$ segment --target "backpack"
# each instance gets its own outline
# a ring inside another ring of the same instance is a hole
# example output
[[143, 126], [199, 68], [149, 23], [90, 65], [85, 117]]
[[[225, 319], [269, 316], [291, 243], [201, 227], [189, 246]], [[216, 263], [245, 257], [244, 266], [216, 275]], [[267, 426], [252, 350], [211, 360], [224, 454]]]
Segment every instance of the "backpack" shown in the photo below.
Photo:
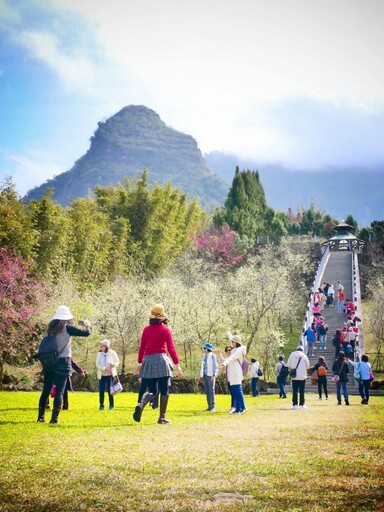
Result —
[[240, 367], [241, 365], [243, 375], [244, 377], [248, 373], [249, 367], [249, 362], [244, 358], [243, 357], [243, 361], [241, 364], [238, 360]]
[[327, 369], [323, 366], [319, 366], [317, 370], [317, 373], [319, 377], [322, 376], [326, 376], [327, 374]]
[[61, 355], [64, 351], [70, 340], [70, 336], [59, 354], [57, 347], [57, 340], [55, 335], [46, 335], [42, 340], [38, 348], [38, 353], [37, 351], [36, 357], [41, 363], [44, 371], [49, 371], [54, 372], [57, 368], [58, 362]]
[[283, 364], [282, 365], [279, 374], [280, 375], [285, 378], [288, 377], [289, 373], [289, 367]]
[[57, 367], [59, 356], [57, 349], [56, 336], [52, 335], [46, 335], [42, 340], [38, 348], [38, 353], [37, 351], [36, 357], [41, 363], [43, 367], [43, 370], [50, 371], [54, 371]]

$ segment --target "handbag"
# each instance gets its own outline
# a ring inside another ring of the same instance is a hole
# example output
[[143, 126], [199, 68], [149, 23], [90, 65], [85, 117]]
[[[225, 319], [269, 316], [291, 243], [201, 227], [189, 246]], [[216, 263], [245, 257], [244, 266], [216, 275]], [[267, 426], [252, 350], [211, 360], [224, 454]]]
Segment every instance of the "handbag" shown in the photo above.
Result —
[[317, 371], [313, 371], [311, 374], [311, 383], [312, 385], [316, 385], [318, 382], [318, 375]]
[[123, 391], [123, 387], [119, 379], [118, 374], [116, 377], [117, 380], [114, 382], [112, 379], [112, 383], [110, 387], [110, 394], [113, 395], [114, 395]]
[[369, 372], [369, 379], [371, 383], [374, 379], [374, 375], [371, 369]]
[[344, 366], [345, 363], [343, 361], [343, 365], [342, 363], [340, 370], [338, 374], [334, 374], [331, 379], [334, 382], [339, 382], [340, 380], [340, 375]]
[[297, 371], [296, 371], [300, 362], [302, 358], [301, 356], [296, 366], [296, 368], [291, 369], [289, 373], [289, 374], [291, 378], [295, 378], [297, 374]]

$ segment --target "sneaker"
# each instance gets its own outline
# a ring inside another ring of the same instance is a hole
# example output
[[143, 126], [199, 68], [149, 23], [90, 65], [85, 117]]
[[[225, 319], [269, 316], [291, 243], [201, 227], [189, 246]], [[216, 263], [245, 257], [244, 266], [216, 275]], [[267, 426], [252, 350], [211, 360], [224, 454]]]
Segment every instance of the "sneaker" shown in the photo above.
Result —
[[113, 405], [112, 407], [111, 405], [109, 408], [109, 411], [113, 411], [114, 409]]
[[299, 407], [296, 405], [295, 405], [291, 408], [294, 410], [298, 410]]
[[104, 410], [104, 406], [102, 404], [99, 408], [100, 411], [103, 411]]
[[231, 414], [232, 414], [236, 412], [236, 408], [233, 408], [233, 407], [229, 409], [228, 413]]
[[347, 399], [345, 399], [345, 405], [347, 406], [351, 405], [349, 403], [349, 400]]
[[240, 411], [233, 413], [239, 415], [243, 415], [245, 413], [245, 409]]
[[319, 397], [318, 400], [322, 400], [322, 397]]
[[304, 405], [300, 405], [299, 408], [300, 409], [306, 409], [308, 408]]
[[214, 409], [209, 409], [208, 412], [215, 413], [216, 411], [216, 409], [212, 408]]

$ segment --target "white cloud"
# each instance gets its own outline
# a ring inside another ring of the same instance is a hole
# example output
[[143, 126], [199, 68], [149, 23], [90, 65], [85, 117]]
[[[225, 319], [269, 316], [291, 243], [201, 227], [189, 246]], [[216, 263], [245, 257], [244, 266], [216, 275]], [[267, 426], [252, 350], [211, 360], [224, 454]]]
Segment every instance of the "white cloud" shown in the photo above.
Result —
[[32, 188], [40, 185], [55, 175], [60, 174], [63, 170], [62, 162], [58, 162], [55, 156], [45, 151], [33, 150], [29, 150], [22, 154], [7, 154], [3, 159], [8, 162], [9, 167], [13, 169], [12, 176], [13, 181], [19, 194], [23, 196]]

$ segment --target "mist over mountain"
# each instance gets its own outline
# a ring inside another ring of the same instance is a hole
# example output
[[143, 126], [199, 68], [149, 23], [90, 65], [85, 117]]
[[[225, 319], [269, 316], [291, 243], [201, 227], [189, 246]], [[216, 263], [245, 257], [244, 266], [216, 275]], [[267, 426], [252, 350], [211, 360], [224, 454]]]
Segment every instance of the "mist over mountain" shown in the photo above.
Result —
[[149, 169], [149, 182], [163, 184], [169, 181], [175, 187], [179, 188], [191, 198], [198, 198], [203, 207], [210, 209], [223, 203], [228, 191], [228, 185], [221, 180], [210, 171], [194, 138], [169, 127], [162, 121], [156, 112], [144, 106], [130, 106], [126, 107], [105, 121], [98, 123], [98, 127], [91, 139], [90, 149], [74, 165], [70, 170], [61, 174], [28, 192], [25, 201], [41, 198], [49, 188], [53, 189], [53, 199], [63, 205], [68, 205], [74, 198], [87, 196], [97, 185], [106, 186], [110, 184], [115, 185], [126, 177], [137, 178], [142, 174], [144, 168]]
[[291, 170], [279, 165], [263, 164], [248, 160], [240, 159], [234, 155], [220, 152], [214, 152], [203, 155], [211, 171], [231, 184], [237, 164], [241, 169], [258, 170], [261, 182], [264, 188], [268, 205], [276, 209], [286, 211], [290, 208], [295, 212], [300, 205], [307, 209], [313, 201], [317, 209], [323, 210], [339, 221], [345, 219], [349, 213], [356, 219], [360, 227], [369, 226], [372, 220], [384, 220], [384, 167], [376, 169], [352, 168], [336, 168], [320, 170]]

